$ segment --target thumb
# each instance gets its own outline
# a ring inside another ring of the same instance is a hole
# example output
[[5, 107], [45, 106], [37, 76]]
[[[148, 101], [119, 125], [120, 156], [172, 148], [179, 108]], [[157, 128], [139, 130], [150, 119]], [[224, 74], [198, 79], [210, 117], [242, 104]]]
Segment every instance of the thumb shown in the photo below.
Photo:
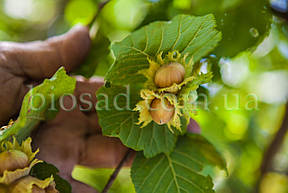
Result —
[[58, 36], [53, 37], [45, 41], [39, 41], [24, 43], [2, 42], [0, 44], [0, 61], [1, 65], [5, 66], [9, 71], [18, 76], [25, 77], [32, 80], [40, 80], [44, 78], [49, 78], [56, 72], [59, 67], [64, 66], [68, 72], [74, 68], [81, 63], [81, 62], [89, 52], [91, 42], [88, 28], [83, 26], [76, 26], [64, 35]]

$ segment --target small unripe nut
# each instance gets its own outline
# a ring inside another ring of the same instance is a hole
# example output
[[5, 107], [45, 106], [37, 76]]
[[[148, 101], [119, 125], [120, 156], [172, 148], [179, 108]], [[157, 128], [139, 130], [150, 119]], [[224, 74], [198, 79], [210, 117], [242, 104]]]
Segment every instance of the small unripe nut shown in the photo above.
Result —
[[174, 62], [167, 65], [161, 66], [158, 70], [155, 75], [154, 81], [157, 87], [160, 88], [164, 88], [172, 86], [174, 83], [178, 84], [184, 81], [185, 71], [184, 66], [178, 63]]
[[175, 111], [175, 107], [166, 99], [165, 98], [163, 102], [161, 99], [154, 99], [151, 104], [150, 107], [150, 113], [153, 120], [155, 122], [160, 125], [166, 124], [171, 120], [173, 116]]
[[3, 175], [4, 171], [6, 170], [10, 171], [14, 171], [17, 169], [21, 169], [25, 168], [29, 164], [29, 160], [27, 155], [23, 152], [16, 150], [8, 150], [10, 151], [5, 151], [1, 153], [0, 154], [0, 176]]

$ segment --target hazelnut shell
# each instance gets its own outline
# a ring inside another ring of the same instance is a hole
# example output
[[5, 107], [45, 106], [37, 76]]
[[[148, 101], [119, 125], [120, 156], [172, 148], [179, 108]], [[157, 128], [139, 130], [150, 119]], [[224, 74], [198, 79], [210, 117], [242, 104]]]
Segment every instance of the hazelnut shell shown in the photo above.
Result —
[[150, 113], [153, 120], [155, 122], [160, 125], [167, 124], [172, 118], [175, 112], [175, 107], [166, 99], [165, 98], [163, 102], [161, 99], [154, 99], [151, 104], [150, 107]]
[[3, 174], [5, 170], [10, 171], [15, 171], [16, 169], [20, 169], [24, 168], [29, 164], [29, 160], [27, 155], [23, 152], [16, 150], [8, 150], [10, 151], [5, 151], [1, 153], [0, 154], [0, 176], [3, 175]]
[[155, 75], [154, 81], [157, 87], [160, 88], [164, 88], [172, 86], [174, 83], [178, 84], [184, 81], [185, 71], [184, 66], [178, 63], [174, 62], [167, 65], [165, 65], [159, 68]]

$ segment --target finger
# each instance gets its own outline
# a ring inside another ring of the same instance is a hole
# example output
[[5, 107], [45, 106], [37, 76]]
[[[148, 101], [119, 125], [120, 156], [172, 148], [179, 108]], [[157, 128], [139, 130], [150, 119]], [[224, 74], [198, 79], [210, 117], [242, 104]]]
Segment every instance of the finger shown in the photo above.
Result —
[[32, 135], [34, 147], [41, 149], [37, 157], [55, 165], [59, 168], [61, 172], [60, 174], [66, 175], [71, 173], [75, 164], [77, 164], [82, 150], [85, 145], [84, 141], [86, 134], [87, 126], [85, 115], [82, 115], [81, 112], [66, 112], [62, 111], [57, 115], [56, 119], [55, 119], [44, 124]]
[[[128, 149], [128, 148], [123, 145], [120, 140], [116, 138], [106, 137], [99, 135], [93, 135], [86, 139], [85, 144], [85, 149], [83, 149], [83, 153], [81, 155], [79, 162], [80, 165], [83, 165], [91, 167], [100, 168], [115, 168], [120, 162], [126, 153]], [[134, 157], [133, 154], [125, 165], [130, 166]]]
[[88, 130], [87, 132], [90, 134], [101, 134], [101, 128], [99, 124], [97, 115], [96, 111], [96, 107], [95, 107], [97, 102], [96, 97], [96, 93], [99, 88], [104, 85], [104, 79], [101, 77], [94, 77], [89, 79], [89, 80], [81, 76], [76, 77], [77, 81], [76, 88], [74, 93], [77, 99], [77, 102], [79, 110], [80, 111], [85, 114], [87, 118]]
[[[101, 130], [100, 126], [98, 122], [98, 119], [95, 107], [97, 101], [96, 100], [96, 93], [99, 88], [104, 84], [104, 82], [103, 78], [99, 77], [94, 77], [90, 79], [87, 79], [81, 76], [76, 76], [77, 82], [76, 87], [73, 98], [70, 96], [65, 96], [63, 99], [62, 103], [60, 104], [61, 110], [65, 112], [64, 113], [60, 113], [57, 117], [61, 119], [65, 118], [66, 114], [65, 111], [69, 110], [69, 112], [72, 107], [73, 108], [72, 112], [74, 112], [77, 114], [81, 114], [81, 116], [85, 116], [86, 121], [85, 121], [88, 125], [88, 129], [87, 133], [92, 134], [101, 134]], [[63, 114], [64, 118], [61, 118], [61, 114]]]
[[0, 45], [0, 64], [5, 67], [11, 72], [16, 75], [25, 76], [33, 80], [39, 80], [50, 77], [55, 73], [60, 66], [64, 66], [67, 71], [69, 72], [74, 68], [81, 63], [89, 51], [91, 42], [88, 27], [78, 26], [73, 28], [65, 34], [60, 36], [53, 37], [45, 41], [40, 41], [25, 43], [1, 42]]
[[74, 93], [76, 97], [79, 104], [79, 107], [82, 112], [96, 112], [95, 107], [97, 101], [96, 98], [96, 93], [98, 89], [104, 85], [104, 79], [101, 77], [93, 77], [89, 79], [87, 79], [81, 76], [76, 76], [77, 84], [76, 83], [76, 88]]
[[24, 79], [20, 77], [16, 77], [9, 73], [7, 73], [2, 69], [0, 67], [0, 81], [1, 85], [0, 98], [0, 108], [1, 106], [0, 115], [0, 126], [2, 126], [6, 124], [8, 120], [14, 117], [19, 111], [22, 103], [22, 100], [29, 89], [28, 88], [24, 86], [23, 81], [24, 83]]
[[[112, 168], [118, 165], [120, 161], [123, 157], [127, 150], [127, 148], [116, 138], [104, 137], [100, 135], [85, 136], [85, 129], [86, 127], [85, 122], [79, 121], [79, 117], [74, 117], [70, 114], [71, 119], [62, 122], [63, 126], [57, 122], [52, 122], [43, 126], [33, 138], [34, 147], [40, 148], [40, 152], [38, 158], [53, 164], [59, 168], [61, 176], [65, 177], [70, 176], [75, 165], [83, 165], [98, 168]], [[132, 159], [125, 165], [130, 165]]]
[[88, 127], [88, 131], [87, 131], [89, 135], [93, 135], [97, 134], [102, 135], [102, 129], [100, 125], [99, 124], [98, 120], [99, 120], [96, 111], [95, 113], [87, 114], [86, 115], [87, 119], [88, 117], [88, 122], [87, 122], [89, 126]]
[[71, 177], [67, 178], [69, 179], [66, 178], [70, 183], [72, 187], [72, 193], [98, 193], [95, 189], [83, 183], [79, 182], [75, 180]]
[[[93, 108], [92, 114], [86, 114], [86, 118], [89, 120], [85, 123], [88, 123], [87, 134], [85, 141], [85, 147], [82, 152], [80, 159], [79, 164], [94, 167], [104, 168], [107, 167], [116, 167], [124, 156], [128, 149], [121, 143], [119, 139], [115, 138], [105, 137], [96, 134], [101, 133], [101, 128], [99, 124], [98, 119], [95, 108]], [[82, 112], [86, 107], [82, 100], [81, 96], [86, 96], [90, 95], [94, 96], [89, 100], [94, 104], [96, 104], [96, 97], [95, 93], [100, 87], [104, 85], [104, 79], [100, 77], [94, 77], [88, 80], [78, 75], [77, 80], [77, 84], [75, 92], [78, 100], [80, 97], [80, 107], [82, 108]], [[133, 154], [126, 165], [130, 166], [133, 159]]]

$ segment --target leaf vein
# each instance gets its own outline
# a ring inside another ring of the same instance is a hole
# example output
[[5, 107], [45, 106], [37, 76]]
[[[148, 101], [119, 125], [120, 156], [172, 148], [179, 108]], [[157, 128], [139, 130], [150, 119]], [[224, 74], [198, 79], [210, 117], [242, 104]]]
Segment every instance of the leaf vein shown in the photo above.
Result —
[[166, 167], [166, 168], [162, 174], [161, 175], [158, 181], [154, 187], [152, 191], [152, 193], [154, 193], [157, 189], [157, 188], [159, 185], [161, 181], [166, 174], [169, 170], [169, 167]]
[[[148, 54], [137, 48], [132, 46], [127, 46], [121, 45], [121, 47], [131, 49], [137, 52], [142, 55], [145, 55], [146, 57], [150, 56]], [[128, 54], [124, 56], [129, 56], [129, 54]]]
[[174, 153], [180, 154], [181, 155], [185, 157], [186, 157], [194, 162], [195, 162], [201, 166], [204, 167], [204, 166], [201, 162], [201, 161], [194, 158], [187, 154], [186, 153], [175, 150]]
[[166, 191], [165, 189], [165, 193], [169, 193], [168, 192], [173, 182], [173, 179], [171, 179], [169, 185], [168, 184]]
[[180, 187], [180, 189], [187, 193], [189, 193], [189, 191], [182, 187]]
[[181, 179], [185, 181], [198, 189], [203, 193], [205, 193], [205, 191], [198, 185], [192, 181], [191, 181], [184, 177], [179, 175], [176, 176], [176, 177]]
[[147, 50], [148, 46], [148, 39], [147, 28], [145, 25], [144, 29], [145, 35], [145, 47], [143, 51], [144, 52]]
[[158, 48], [156, 53], [158, 54], [160, 52], [163, 42], [164, 34], [162, 33], [164, 33], [163, 29], [163, 25], [164, 24], [160, 23], [161, 29], [161, 40], [159, 46], [159, 48]]
[[[210, 39], [208, 40], [203, 44], [199, 46], [196, 50], [197, 51], [194, 51], [195, 56], [196, 54], [195, 53], [197, 52], [206, 45], [213, 40], [214, 40], [214, 39], [218, 34], [219, 36], [219, 33], [215, 33], [215, 34], [212, 38], [208, 38]], [[213, 30], [211, 33], [210, 31], [210, 34], [214, 32]]]
[[150, 176], [154, 173], [155, 170], [156, 172], [156, 167], [157, 169], [160, 164], [164, 159], [164, 157], [162, 157], [154, 167], [149, 174], [149, 175], [146, 176], [141, 184], [140, 183], [139, 190], [143, 189], [142, 188], [142, 187]]
[[178, 32], [177, 37], [174, 43], [170, 49], [170, 50], [174, 50], [176, 45], [177, 45], [178, 42], [181, 36], [181, 30], [183, 17], [181, 14], [179, 23], [178, 28]]
[[[133, 127], [134, 127], [133, 120], [131, 123], [131, 128], [129, 128], [129, 132], [127, 137], [126, 140], [126, 144], [128, 144], [130, 135], [131, 135]], [[128, 120], [132, 118], [133, 119], [134, 114], [132, 114], [132, 116], [127, 118], [127, 119], [120, 124], [120, 127], [122, 131], [122, 128], [123, 124], [127, 122]]]
[[195, 171], [183, 164], [174, 160], [172, 160], [173, 163], [186, 169], [186, 170], [190, 170], [189, 171], [195, 174], [196, 174], [200, 175]]
[[176, 188], [178, 192], [179, 193], [180, 193], [180, 188], [177, 180], [177, 176], [174, 168], [170, 157], [167, 155], [166, 156], [168, 160], [169, 168], [170, 166], [171, 170], [173, 176], [174, 182], [176, 186]]
[[202, 22], [199, 26], [199, 27], [194, 34], [192, 38], [189, 42], [184, 49], [183, 48], [181, 52], [187, 49], [187, 47], [189, 47], [196, 38], [201, 30], [202, 30], [204, 22]]

